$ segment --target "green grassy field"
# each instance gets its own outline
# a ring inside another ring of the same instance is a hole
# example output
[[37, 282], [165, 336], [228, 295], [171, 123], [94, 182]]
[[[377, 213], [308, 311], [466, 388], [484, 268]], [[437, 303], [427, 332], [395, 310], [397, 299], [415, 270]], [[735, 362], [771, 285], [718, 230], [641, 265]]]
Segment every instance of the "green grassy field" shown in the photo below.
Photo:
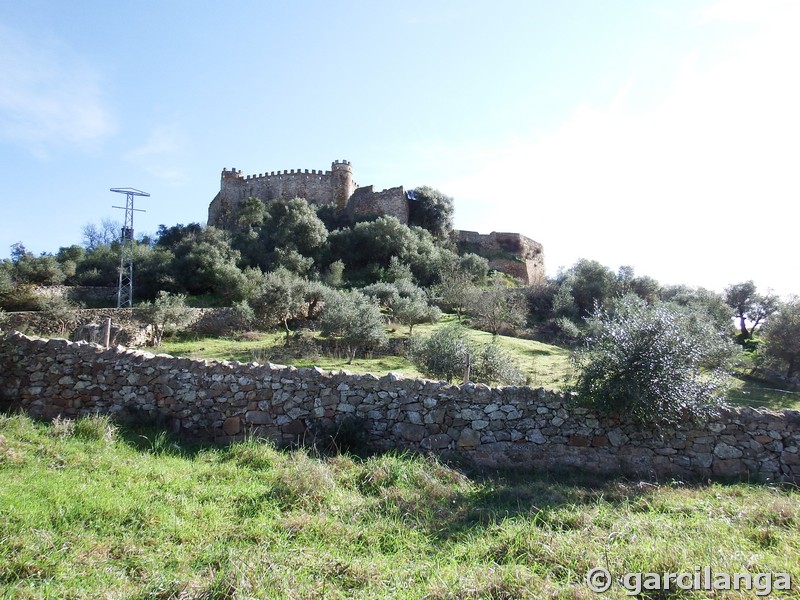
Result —
[[[265, 333], [257, 335], [257, 339], [240, 339], [191, 336], [167, 339], [153, 351], [194, 358], [211, 358], [225, 360], [268, 362], [298, 366], [318, 366], [324, 369], [337, 370], [343, 369], [354, 372], [382, 375], [393, 371], [409, 377], [422, 377], [421, 373], [403, 356], [375, 356], [371, 358], [357, 358], [349, 365], [345, 357], [332, 356], [323, 352], [311, 357], [287, 354], [282, 333]], [[499, 335], [495, 341], [511, 353], [531, 386], [563, 389], [571, 370], [568, 350], [536, 341]], [[456, 316], [447, 314], [437, 325], [421, 325], [414, 328], [414, 335], [426, 336], [437, 328], [455, 322]], [[493, 338], [490, 333], [469, 329], [469, 336], [478, 343], [491, 343]], [[407, 338], [407, 328], [389, 330], [392, 338]]]
[[[773, 593], [773, 597], [798, 598], [800, 578], [800, 493], [796, 488], [749, 484], [717, 485], [656, 484], [622, 480], [584, 480], [565, 475], [500, 474], [466, 475], [427, 457], [386, 455], [361, 459], [349, 456], [316, 457], [305, 450], [279, 451], [255, 440], [227, 447], [187, 447], [157, 431], [117, 430], [103, 417], [42, 425], [22, 416], [0, 416], [0, 597], [9, 598], [538, 598], [599, 599], [584, 583], [586, 571], [601, 565], [617, 576], [627, 572], [689, 572], [708, 564], [714, 573], [790, 573], [795, 590]], [[707, 598], [706, 594], [672, 590], [639, 597], [658, 598]], [[718, 593], [717, 598], [756, 598], [755, 592]], [[603, 597], [624, 598], [626, 590], [617, 584]]]
[[[357, 358], [348, 366], [346, 358], [321, 353], [315, 356], [286, 355], [283, 333], [265, 333], [252, 340], [192, 336], [167, 339], [156, 351], [179, 356], [228, 360], [268, 362], [298, 366], [315, 366], [334, 371], [342, 369], [354, 372], [381, 375], [394, 371], [410, 377], [422, 377], [421, 373], [405, 358], [400, 356], [375, 356], [371, 358]], [[532, 340], [503, 336], [498, 336], [495, 341], [510, 352], [531, 386], [565, 390], [573, 373], [568, 349]], [[800, 392], [777, 389], [769, 384], [740, 375], [732, 379], [732, 385], [726, 399], [730, 404], [742, 406], [765, 407], [775, 410], [790, 408], [800, 410]], [[437, 328], [455, 321], [455, 315], [445, 315], [438, 324], [416, 326], [414, 335], [426, 336]], [[469, 328], [469, 336], [479, 343], [490, 343], [493, 335]], [[407, 337], [406, 328], [391, 331], [392, 336], [398, 338]]]

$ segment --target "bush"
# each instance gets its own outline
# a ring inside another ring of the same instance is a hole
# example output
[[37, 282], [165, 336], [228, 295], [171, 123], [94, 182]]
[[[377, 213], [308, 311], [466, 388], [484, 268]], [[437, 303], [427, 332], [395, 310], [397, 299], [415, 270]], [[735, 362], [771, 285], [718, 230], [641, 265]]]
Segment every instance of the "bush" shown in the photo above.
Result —
[[495, 343], [480, 345], [471, 341], [463, 327], [456, 325], [441, 328], [425, 339], [413, 338], [408, 357], [425, 376], [450, 381], [463, 378], [467, 373], [467, 367], [469, 364], [469, 380], [482, 383], [517, 384], [524, 382], [524, 378], [509, 354]]
[[167, 292], [161, 291], [154, 302], [145, 302], [138, 308], [139, 315], [142, 320], [153, 327], [153, 345], [158, 346], [166, 333], [170, 332], [185, 326], [194, 318], [194, 311], [186, 303], [186, 296], [182, 294], [171, 294]]
[[575, 356], [579, 373], [575, 387], [581, 402], [602, 413], [630, 416], [643, 425], [671, 424], [684, 420], [691, 420], [712, 414], [722, 398], [728, 374], [723, 370], [723, 348], [731, 355], [730, 344], [706, 322], [700, 322], [680, 310], [663, 305], [648, 306], [638, 299], [627, 297], [617, 303], [614, 315], [596, 310], [589, 325], [592, 333], [587, 339], [585, 348]]
[[463, 328], [459, 326], [447, 326], [439, 329], [427, 338], [412, 338], [408, 357], [425, 376], [450, 381], [464, 376], [472, 348]]
[[342, 292], [335, 291], [331, 296], [322, 313], [320, 324], [320, 328], [323, 335], [333, 338], [345, 346], [348, 356], [348, 364], [351, 364], [357, 352], [376, 348], [388, 341], [384, 319], [376, 302], [358, 291]]
[[479, 348], [472, 361], [471, 377], [473, 381], [490, 384], [494, 383], [512, 385], [524, 384], [524, 377], [514, 362], [510, 354], [495, 343], [488, 343]]

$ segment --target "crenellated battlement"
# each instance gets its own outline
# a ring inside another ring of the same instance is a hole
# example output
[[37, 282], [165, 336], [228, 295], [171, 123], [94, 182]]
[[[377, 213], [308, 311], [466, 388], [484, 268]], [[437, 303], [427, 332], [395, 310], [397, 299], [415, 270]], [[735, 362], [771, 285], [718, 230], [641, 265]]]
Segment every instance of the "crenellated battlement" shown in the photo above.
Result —
[[222, 169], [220, 184], [220, 191], [209, 206], [208, 224], [224, 228], [239, 203], [249, 197], [257, 197], [266, 203], [278, 199], [304, 198], [310, 203], [318, 205], [333, 205], [341, 210], [345, 209], [350, 198], [358, 187], [352, 176], [352, 164], [346, 160], [336, 160], [331, 163], [331, 170], [313, 169], [291, 169], [249, 174], [245, 175], [239, 168]]

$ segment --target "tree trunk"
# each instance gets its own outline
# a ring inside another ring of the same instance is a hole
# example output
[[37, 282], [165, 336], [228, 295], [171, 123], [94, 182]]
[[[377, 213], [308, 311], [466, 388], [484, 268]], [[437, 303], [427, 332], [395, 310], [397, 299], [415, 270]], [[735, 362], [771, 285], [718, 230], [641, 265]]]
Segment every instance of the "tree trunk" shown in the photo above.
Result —
[[751, 337], [750, 333], [747, 328], [744, 315], [740, 314], [739, 316], [740, 322], [740, 330], [743, 337], [743, 339], [748, 339]]

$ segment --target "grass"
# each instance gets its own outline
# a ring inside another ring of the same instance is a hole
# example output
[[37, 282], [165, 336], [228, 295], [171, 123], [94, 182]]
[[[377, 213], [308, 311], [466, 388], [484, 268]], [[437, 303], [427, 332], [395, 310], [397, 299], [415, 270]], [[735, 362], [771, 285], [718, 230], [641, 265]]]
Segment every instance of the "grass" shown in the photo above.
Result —
[[[584, 575], [591, 567], [604, 566], [617, 575], [627, 572], [693, 571], [696, 566], [710, 565], [716, 573], [789, 572], [796, 587], [800, 579], [800, 493], [796, 488], [747, 484], [721, 485], [652, 484], [620, 480], [586, 480], [571, 476], [500, 473], [468, 476], [430, 458], [408, 455], [318, 457], [305, 450], [283, 451], [253, 440], [224, 448], [187, 446], [161, 432], [117, 428], [105, 418], [95, 417], [72, 423], [38, 424], [25, 416], [0, 416], [0, 597], [15, 598], [496, 598], [596, 598], [584, 584]], [[707, 596], [673, 591], [649, 598], [698, 598]], [[774, 597], [797, 597], [797, 589], [774, 593]], [[606, 597], [627, 597], [618, 585]], [[716, 597], [749, 598], [755, 593], [736, 593]]]
[[[224, 337], [179, 336], [165, 340], [155, 351], [184, 357], [228, 360], [268, 362], [298, 366], [315, 366], [334, 371], [342, 369], [358, 373], [372, 373], [380, 376], [390, 372], [397, 372], [411, 378], [423, 376], [406, 357], [376, 355], [370, 358], [357, 358], [349, 365], [345, 357], [321, 353], [310, 357], [286, 354], [283, 333], [265, 333], [246, 340]], [[555, 389], [563, 389], [570, 374], [569, 350], [556, 346], [530, 340], [498, 335], [495, 341], [512, 354], [530, 385]], [[437, 328], [456, 322], [456, 315], [446, 314], [436, 325], [417, 325], [413, 332], [415, 336], [427, 336]], [[470, 329], [468, 335], [478, 343], [491, 343], [493, 339], [491, 333]], [[393, 327], [388, 330], [391, 338], [400, 339], [408, 337], [406, 327]]]
[[782, 389], [776, 384], [745, 375], [738, 375], [733, 380], [733, 385], [727, 396], [730, 403], [741, 406], [766, 407], [773, 410], [790, 409], [800, 410], [800, 391]]

